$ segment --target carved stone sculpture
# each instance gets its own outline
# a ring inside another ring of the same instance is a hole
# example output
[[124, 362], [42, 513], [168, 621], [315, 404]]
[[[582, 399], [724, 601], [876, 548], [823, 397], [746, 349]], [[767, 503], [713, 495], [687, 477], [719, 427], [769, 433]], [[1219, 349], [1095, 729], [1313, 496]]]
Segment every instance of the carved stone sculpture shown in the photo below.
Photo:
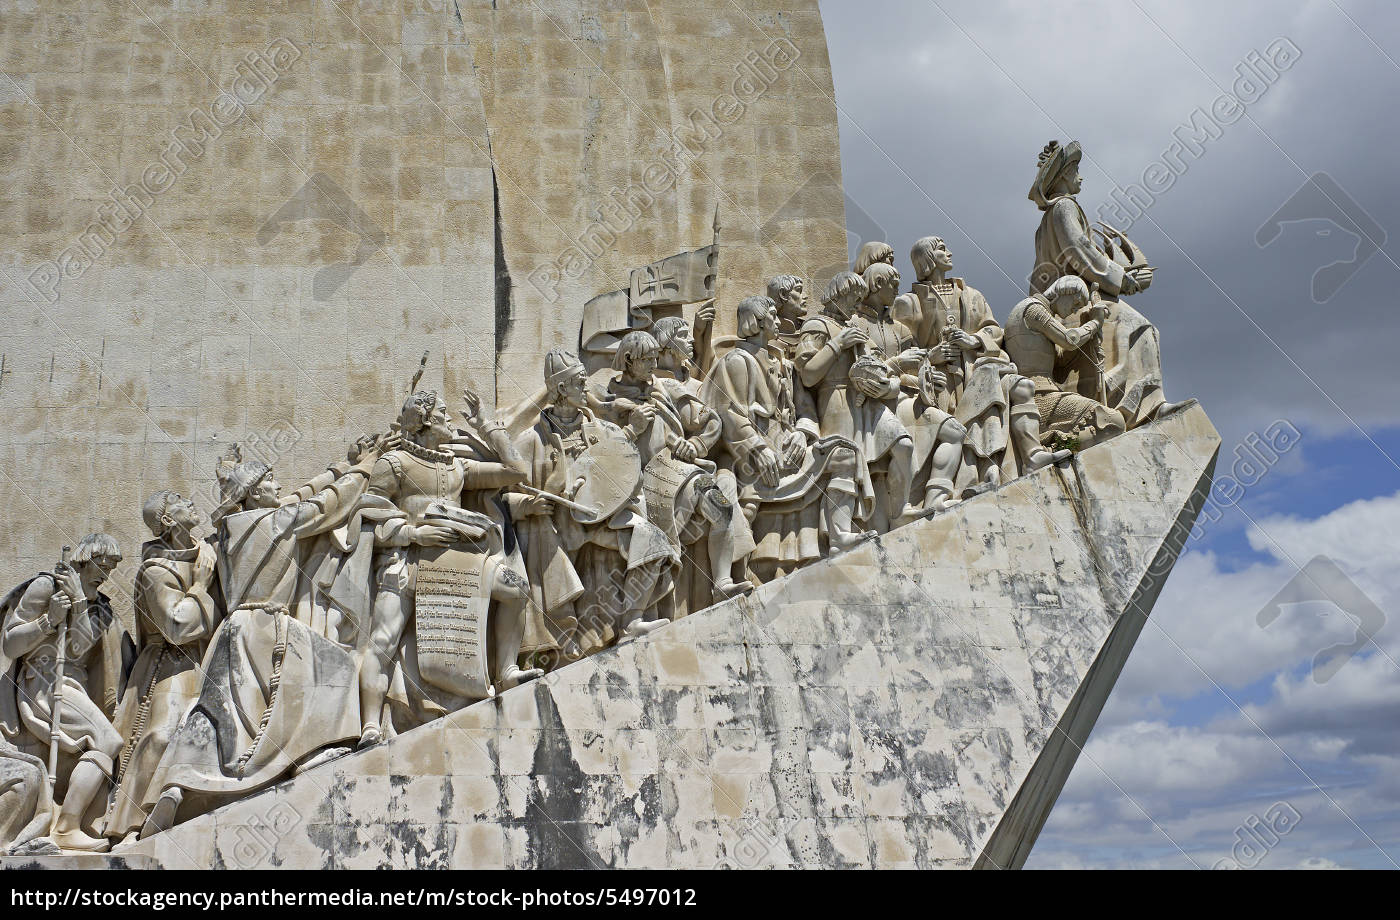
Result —
[[375, 519], [375, 590], [370, 636], [361, 669], [360, 692], [363, 746], [375, 744], [384, 738], [381, 709], [390, 687], [392, 665], [398, 660], [408, 707], [417, 714], [433, 712], [432, 691], [418, 680], [460, 698], [484, 698], [492, 692], [492, 679], [508, 687], [531, 675], [518, 668], [514, 652], [492, 656], [491, 602], [500, 602], [500, 615], [517, 615], [529, 592], [526, 583], [506, 565], [501, 527], [486, 515], [464, 508], [464, 490], [497, 490], [525, 479], [518, 468], [505, 462], [464, 459], [446, 447], [455, 435], [446, 406], [432, 391], [417, 392], [405, 402], [398, 419], [402, 445], [376, 460], [361, 508]]
[[836, 435], [853, 441], [861, 451], [876, 483], [876, 502], [871, 526], [882, 533], [918, 514], [909, 503], [913, 452], [912, 438], [895, 413], [901, 382], [896, 367], [911, 356], [903, 354], [901, 333], [888, 316], [856, 314], [870, 291], [861, 277], [845, 271], [834, 277], [827, 288], [823, 312], [805, 322], [795, 358], [802, 382], [813, 390], [822, 436]]
[[[510, 509], [524, 552], [530, 595], [522, 654], [546, 669], [589, 654], [617, 640], [629, 630], [634, 634], [653, 628], [661, 601], [670, 594], [679, 551], [662, 530], [648, 520], [641, 485], [640, 457], [629, 433], [593, 413], [586, 392], [586, 370], [576, 356], [557, 348], [546, 356], [544, 375], [549, 396], [534, 425], [519, 436], [515, 444], [532, 493], [510, 496]], [[600, 509], [573, 499], [607, 490], [618, 497]], [[598, 487], [584, 492], [590, 477]], [[630, 453], [613, 449], [621, 443]]]
[[796, 275], [787, 274], [771, 277], [766, 286], [766, 294], [776, 305], [778, 321], [778, 331], [772, 345], [781, 347], [790, 359], [795, 353], [802, 329], [807, 319], [808, 309], [808, 298], [805, 280]]
[[866, 241], [859, 249], [852, 270], [854, 274], [864, 276], [865, 271], [872, 265], [882, 263], [894, 266], [895, 254], [889, 243], [882, 241]]
[[710, 456], [723, 434], [723, 422], [719, 413], [701, 399], [701, 382], [689, 372], [694, 358], [692, 331], [682, 318], [663, 318], [653, 326], [659, 351], [649, 399], [657, 410], [647, 442], [652, 449], [663, 439], [674, 446], [654, 450], [643, 471], [648, 513], [681, 548], [682, 562], [673, 596], [672, 620], [754, 588], [743, 574], [755, 543], [747, 519], [740, 507], [737, 483], [732, 470], [720, 469]]
[[214, 516], [219, 589], [226, 616], [215, 631], [202, 662], [197, 701], [174, 734], [146, 786], [145, 805], [149, 813], [143, 837], [212, 808], [231, 797], [249, 794], [285, 777], [296, 766], [317, 757], [347, 752], [360, 736], [361, 724], [357, 693], [358, 661], [369, 631], [372, 531], [356, 510], [376, 454], [363, 438], [349, 455], [285, 497], [269, 465], [260, 461], [239, 462], [236, 450], [218, 469], [222, 501]]
[[53, 817], [53, 806], [44, 761], [22, 751], [0, 736], [0, 855], [28, 853], [50, 855], [59, 853], [57, 846], [47, 839]]
[[1163, 392], [1159, 331], [1140, 313], [1118, 298], [1148, 289], [1154, 272], [1139, 256], [1121, 260], [1123, 249], [1138, 253], [1114, 227], [1092, 228], [1076, 197], [1083, 186], [1078, 170], [1083, 151], [1076, 140], [1063, 147], [1053, 140], [1040, 152], [1036, 177], [1028, 196], [1043, 213], [1035, 235], [1036, 264], [1032, 274], [1030, 293], [1044, 292], [1063, 275], [1076, 275], [1099, 290], [1110, 305], [1104, 313], [1103, 359], [1099, 367], [1081, 364], [1072, 369], [1071, 387], [1089, 398], [1097, 398], [1101, 387], [1105, 404], [1119, 411], [1130, 429], [1182, 405], [1167, 402]]
[[892, 306], [893, 316], [911, 332], [914, 344], [927, 350], [927, 358], [933, 370], [947, 376], [941, 403], [967, 431], [962, 443], [963, 462], [955, 491], [963, 495], [1001, 483], [1065, 457], [1043, 450], [1032, 382], [1018, 372], [1002, 348], [1003, 333], [983, 295], [960, 278], [949, 277], [953, 258], [942, 238], [929, 236], [915, 242], [910, 257], [918, 277], [910, 292], [899, 297]]
[[1097, 401], [1065, 389], [1055, 381], [1056, 368], [1073, 361], [1084, 353], [1095, 354], [1102, 331], [1104, 304], [1095, 304], [1082, 324], [1066, 327], [1063, 321], [1091, 304], [1089, 290], [1078, 276], [1068, 275], [1056, 280], [1045, 293], [1036, 293], [1017, 304], [1009, 315], [1005, 335], [1006, 348], [1016, 365], [1033, 380], [1041, 430], [1046, 438], [1056, 434], [1077, 439], [1084, 448], [1124, 431], [1124, 424], [1120, 415]]
[[881, 261], [866, 267], [863, 277], [868, 293], [858, 313], [881, 338], [877, 347], [901, 385], [901, 393], [896, 406], [897, 415], [910, 433], [913, 443], [913, 452], [910, 500], [919, 499], [925, 513], [941, 510], [954, 495], [959, 472], [962, 467], [966, 429], [942, 404], [941, 395], [948, 393], [947, 374], [934, 368], [927, 375], [934, 388], [920, 387], [921, 368], [929, 363], [929, 349], [918, 347], [908, 327], [893, 320], [891, 311], [898, 295], [900, 275], [890, 263]]
[[738, 345], [720, 357], [701, 390], [702, 400], [719, 412], [725, 428], [717, 457], [720, 467], [733, 473], [739, 486], [739, 502], [750, 522], [756, 547], [750, 558], [750, 569], [758, 581], [768, 581], [789, 573], [821, 556], [823, 530], [831, 552], [841, 551], [874, 534], [858, 527], [873, 514], [874, 492], [863, 456], [853, 441], [840, 435], [822, 436], [811, 395], [801, 383], [796, 367], [779, 340], [778, 310], [771, 298], [756, 295], [741, 302], [737, 309]]
[[150, 496], [142, 509], [143, 519], [153, 538], [143, 545], [134, 588], [136, 643], [140, 650], [118, 709], [115, 725], [124, 740], [116, 770], [116, 788], [108, 814], [105, 833], [109, 838], [133, 837], [142, 829], [161, 789], [148, 790], [159, 763], [191, 703], [198, 697], [204, 676], [199, 668], [222, 613], [212, 593], [216, 569], [216, 554], [213, 545], [196, 539], [193, 531], [202, 522], [192, 500], [165, 489]]
[[123, 686], [134, 653], [131, 641], [115, 617], [107, 596], [98, 590], [122, 557], [116, 541], [109, 535], [94, 532], [81, 539], [70, 560], [15, 587], [0, 602], [0, 734], [13, 745], [29, 739], [40, 749], [57, 752], [78, 759], [69, 774], [51, 837], [64, 850], [103, 852], [109, 841], [88, 832], [100, 818], [123, 738], [110, 721], [119, 689]]

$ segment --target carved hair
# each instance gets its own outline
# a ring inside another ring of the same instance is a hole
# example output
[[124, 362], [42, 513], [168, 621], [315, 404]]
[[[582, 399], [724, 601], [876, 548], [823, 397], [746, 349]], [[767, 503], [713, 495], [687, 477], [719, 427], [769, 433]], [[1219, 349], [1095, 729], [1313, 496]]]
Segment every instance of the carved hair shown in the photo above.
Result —
[[437, 391], [428, 390], [416, 392], [406, 400], [402, 407], [398, 420], [400, 430], [404, 436], [413, 435], [427, 427], [438, 402]]
[[656, 320], [651, 328], [661, 350], [665, 350], [669, 347], [683, 329], [687, 329], [688, 325], [683, 317], [669, 316]]
[[658, 356], [660, 350], [660, 346], [656, 339], [651, 333], [644, 330], [635, 330], [626, 334], [619, 343], [614, 359], [613, 366], [614, 370], [627, 370], [634, 361], [641, 358]]
[[1089, 301], [1089, 289], [1083, 279], [1076, 275], [1064, 275], [1054, 281], [1044, 292], [1044, 296], [1052, 303], [1061, 296], [1077, 295], [1078, 300]]
[[944, 244], [944, 240], [937, 236], [926, 236], [916, 241], [911, 248], [910, 254], [911, 260], [917, 267], [921, 261], [926, 264], [932, 265], [933, 254], [939, 246]]
[[[770, 311], [776, 309], [776, 305], [772, 297], [761, 295], [756, 295], [745, 298], [737, 305], [737, 334], [742, 338], [748, 338], [757, 334], [762, 327]], [[770, 280], [770, 291], [773, 284]]]
[[143, 505], [142, 512], [143, 521], [152, 534], [160, 536], [166, 532], [166, 528], [162, 525], [162, 520], [171, 504], [181, 500], [180, 494], [171, 490], [161, 490], [152, 494]]
[[865, 271], [873, 264], [887, 263], [893, 264], [895, 254], [893, 249], [887, 242], [879, 241], [871, 241], [863, 244], [859, 249], [853, 270], [856, 274], [864, 275]]
[[883, 283], [893, 284], [897, 291], [899, 280], [899, 274], [895, 266], [882, 262], [876, 262], [867, 267], [863, 274], [862, 279], [871, 293]]
[[95, 556], [104, 556], [110, 558], [114, 558], [119, 562], [123, 557], [115, 538], [108, 534], [99, 532], [86, 535], [79, 542], [68, 560], [75, 565], [88, 562]]
[[826, 305], [836, 305], [844, 301], [850, 303], [856, 303], [863, 300], [869, 294], [869, 289], [862, 277], [852, 272], [840, 272], [831, 279], [822, 298], [822, 303]]
[[773, 277], [768, 281], [766, 291], [768, 297], [773, 300], [775, 304], [787, 298], [794, 289], [804, 284], [803, 278], [790, 274], [784, 274]]

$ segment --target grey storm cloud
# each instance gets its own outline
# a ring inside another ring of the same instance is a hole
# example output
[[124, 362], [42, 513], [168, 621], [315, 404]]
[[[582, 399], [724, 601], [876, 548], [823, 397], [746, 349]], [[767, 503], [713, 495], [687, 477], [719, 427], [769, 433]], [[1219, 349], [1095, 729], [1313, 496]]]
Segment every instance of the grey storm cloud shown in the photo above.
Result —
[[[1026, 196], [1040, 149], [1050, 138], [1079, 139], [1085, 148], [1083, 204], [1092, 217], [1116, 187], [1135, 183], [1168, 152], [1197, 109], [1209, 114], [1216, 99], [1236, 86], [1243, 66], [1283, 38], [1301, 53], [1235, 120], [1198, 145], [1199, 155], [1176, 155], [1186, 169], [1132, 226], [1131, 235], [1159, 270], [1151, 290], [1133, 300], [1161, 328], [1169, 397], [1200, 397], [1227, 443], [1279, 417], [1330, 432], [1397, 424], [1397, 407], [1381, 395], [1389, 388], [1391, 339], [1400, 328], [1391, 293], [1400, 279], [1400, 191], [1389, 156], [1400, 132], [1389, 113], [1400, 82], [1399, 10], [1381, 3], [1316, 3], [1298, 7], [1264, 3], [1091, 2], [1040, 4], [891, 0], [875, 5], [831, 1], [822, 4], [839, 106], [846, 194], [887, 233], [907, 274], [909, 243], [931, 232], [947, 239], [961, 273], [1004, 315], [1024, 293], [1038, 213]], [[1292, 214], [1262, 246], [1259, 231], [1316, 173], [1323, 173], [1364, 210], [1363, 224], [1386, 242], [1322, 304], [1313, 299], [1313, 273], [1329, 263], [1350, 258], [1358, 243], [1348, 223], [1318, 209], [1312, 219]]]
[[[1305, 432], [1307, 451], [1287, 458], [1296, 482], [1304, 464], [1326, 488], [1328, 437], [1374, 433], [1400, 423], [1400, 404], [1390, 398], [1400, 264], [1400, 188], [1392, 163], [1400, 128], [1392, 116], [1400, 83], [1400, 7], [1377, 0], [1322, 0], [1310, 3], [1100, 0], [1043, 4], [950, 0], [824, 0], [822, 7], [838, 103], [849, 234], [864, 239], [877, 232], [893, 245], [907, 281], [909, 244], [922, 235], [942, 235], [954, 253], [957, 273], [984, 292], [1001, 318], [1025, 293], [1039, 213], [1027, 197], [1038, 153], [1050, 138], [1084, 145], [1082, 204], [1091, 218], [1125, 219], [1113, 190], [1139, 184], [1150, 192], [1147, 208], [1127, 214], [1130, 235], [1158, 269], [1151, 290], [1131, 299], [1161, 330], [1168, 397], [1201, 399], [1224, 438], [1221, 473], [1229, 470], [1232, 445], [1284, 418]], [[1347, 619], [1301, 608], [1263, 628], [1254, 616], [1297, 571], [1289, 555], [1236, 570], [1218, 565], [1206, 541], [1178, 564], [1195, 582], [1172, 579], [1124, 675], [1029, 864], [1207, 866], [1230, 857], [1241, 827], [1284, 800], [1302, 819], [1262, 866], [1395, 865], [1400, 837], [1400, 741], [1388, 718], [1400, 686], [1400, 646], [1389, 623], [1367, 650], [1325, 684], [1307, 676], [1316, 652], [1355, 632]], [[1399, 496], [1348, 506], [1315, 522], [1268, 521], [1301, 563], [1324, 551], [1371, 579], [1384, 610], [1395, 609], [1400, 589], [1379, 547], [1400, 525]], [[1400, 490], [1400, 466], [1367, 445], [1374, 495]], [[1296, 51], [1286, 68], [1268, 68], [1283, 42]], [[1212, 698], [1204, 711], [1176, 710], [1179, 700]], [[1242, 113], [1220, 98], [1225, 92], [1243, 101]]]

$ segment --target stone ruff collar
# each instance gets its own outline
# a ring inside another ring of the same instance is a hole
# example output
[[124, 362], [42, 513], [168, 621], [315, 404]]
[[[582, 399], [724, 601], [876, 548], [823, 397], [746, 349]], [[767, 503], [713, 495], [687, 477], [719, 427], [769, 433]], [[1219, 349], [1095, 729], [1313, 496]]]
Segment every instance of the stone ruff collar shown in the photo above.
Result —
[[429, 463], [448, 464], [452, 462], [455, 456], [450, 450], [435, 450], [427, 448], [405, 439], [401, 443], [402, 449], [414, 457]]

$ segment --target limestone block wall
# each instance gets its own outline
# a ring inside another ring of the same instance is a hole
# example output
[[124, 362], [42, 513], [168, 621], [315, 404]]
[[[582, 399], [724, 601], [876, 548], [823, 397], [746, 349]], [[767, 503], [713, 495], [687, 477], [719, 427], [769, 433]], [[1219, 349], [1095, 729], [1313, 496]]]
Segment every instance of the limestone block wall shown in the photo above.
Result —
[[[0, 584], [53, 564], [59, 547], [96, 528], [115, 533], [132, 561], [145, 534], [138, 514], [143, 497], [162, 487], [193, 493], [206, 512], [212, 505], [214, 462], [229, 441], [242, 440], [293, 486], [338, 456], [356, 435], [388, 427], [424, 349], [431, 350], [424, 385], [510, 402], [533, 389], [547, 348], [575, 343], [583, 301], [627, 282], [626, 269], [709, 243], [716, 206], [722, 227], [720, 296], [729, 307], [776, 271], [807, 273], [845, 259], [835, 104], [817, 0], [693, 3], [680, 0], [382, 0], [207, 0], [197, 3], [0, 2], [0, 169], [8, 192], [0, 202]], [[130, 566], [108, 585], [123, 607]]]
[[177, 867], [911, 867], [1019, 866], [1023, 863], [1140, 631], [1209, 487], [1220, 439], [1199, 406], [1080, 453], [1069, 467], [1041, 471], [735, 599], [410, 732], [379, 748], [326, 764], [268, 791], [145, 840], [121, 857], [132, 864]]

